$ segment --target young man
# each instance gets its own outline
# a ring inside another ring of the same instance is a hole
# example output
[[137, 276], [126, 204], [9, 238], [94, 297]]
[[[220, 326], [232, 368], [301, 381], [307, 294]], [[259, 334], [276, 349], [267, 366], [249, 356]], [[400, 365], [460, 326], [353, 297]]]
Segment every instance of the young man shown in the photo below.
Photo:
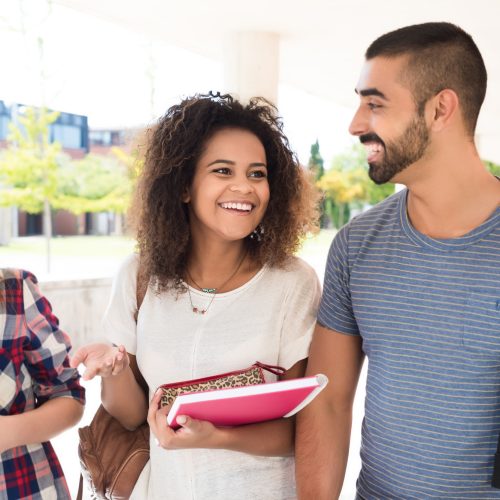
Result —
[[377, 183], [396, 182], [408, 187], [353, 220], [338, 233], [331, 247], [325, 277], [323, 297], [309, 360], [308, 374], [324, 372], [331, 381], [322, 395], [299, 415], [297, 437], [297, 477], [300, 499], [337, 499], [342, 486], [348, 455], [353, 397], [365, 354], [369, 360], [361, 451], [362, 467], [357, 484], [358, 499], [500, 498], [500, 491], [490, 487], [500, 422], [500, 182], [484, 168], [474, 144], [474, 129], [486, 89], [486, 72], [481, 55], [469, 34], [448, 22], [413, 25], [384, 35], [370, 45], [356, 90], [361, 102], [349, 129], [368, 149], [369, 176]]

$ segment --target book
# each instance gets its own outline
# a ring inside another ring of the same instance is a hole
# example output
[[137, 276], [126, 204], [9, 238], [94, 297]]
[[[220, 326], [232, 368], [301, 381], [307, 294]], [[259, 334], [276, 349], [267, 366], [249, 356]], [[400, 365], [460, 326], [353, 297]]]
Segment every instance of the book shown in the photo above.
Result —
[[209, 421], [217, 426], [234, 426], [265, 421], [294, 415], [312, 401], [328, 383], [328, 378], [322, 374], [300, 378], [247, 386], [184, 394], [177, 396], [167, 416], [167, 424], [174, 429], [180, 427], [176, 420], [177, 416], [184, 415], [196, 419]]

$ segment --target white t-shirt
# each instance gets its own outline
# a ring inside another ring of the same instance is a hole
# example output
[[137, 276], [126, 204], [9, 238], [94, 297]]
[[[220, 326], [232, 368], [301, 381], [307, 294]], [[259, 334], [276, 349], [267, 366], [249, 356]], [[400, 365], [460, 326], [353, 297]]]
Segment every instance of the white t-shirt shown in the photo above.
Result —
[[[133, 318], [136, 307], [136, 281], [138, 261], [137, 255], [132, 255], [125, 261], [114, 281], [109, 305], [104, 318], [105, 338], [116, 344], [123, 344], [129, 353], [136, 355], [139, 368], [148, 384], [151, 398], [158, 385], [208, 376], [250, 367], [255, 361], [290, 368], [298, 361], [307, 357], [321, 292], [319, 281], [314, 270], [302, 260], [293, 257], [284, 270], [265, 266], [247, 283], [232, 291], [216, 295], [205, 315], [193, 313], [188, 294], [163, 293], [157, 294], [149, 288], [140, 309], [137, 324]], [[295, 499], [294, 463], [292, 457], [262, 457], [226, 450], [208, 449], [165, 450], [152, 444], [150, 466], [144, 472], [134, 491], [134, 498], [145, 499], [248, 499]], [[190, 288], [193, 304], [200, 308], [206, 308], [213, 295]], [[267, 382], [277, 378], [271, 374], [266, 374]]]

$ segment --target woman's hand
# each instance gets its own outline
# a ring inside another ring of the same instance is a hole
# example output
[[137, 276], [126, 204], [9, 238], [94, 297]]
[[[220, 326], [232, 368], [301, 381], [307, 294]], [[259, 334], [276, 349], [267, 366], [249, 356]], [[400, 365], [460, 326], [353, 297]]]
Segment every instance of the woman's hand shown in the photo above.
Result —
[[148, 412], [147, 420], [151, 430], [155, 437], [158, 445], [166, 449], [203, 448], [220, 448], [223, 432], [208, 421], [196, 420], [186, 416], [178, 416], [176, 420], [181, 426], [179, 429], [175, 430], [168, 426], [166, 418], [170, 409], [169, 405], [159, 409], [159, 405], [161, 398], [161, 391], [158, 390], [151, 401]]
[[70, 366], [76, 368], [82, 363], [86, 368], [82, 376], [84, 380], [90, 380], [98, 375], [104, 378], [118, 375], [129, 366], [129, 360], [128, 355], [123, 345], [116, 347], [109, 344], [101, 343], [94, 343], [82, 347], [77, 350], [71, 358], [70, 362]]

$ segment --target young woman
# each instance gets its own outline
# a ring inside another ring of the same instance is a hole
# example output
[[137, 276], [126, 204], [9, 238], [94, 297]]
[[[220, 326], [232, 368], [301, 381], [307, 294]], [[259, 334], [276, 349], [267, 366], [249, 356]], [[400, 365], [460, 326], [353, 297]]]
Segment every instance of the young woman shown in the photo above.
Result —
[[[134, 498], [282, 499], [295, 497], [293, 458], [293, 419], [284, 419], [234, 428], [218, 428], [207, 422], [185, 418], [181, 430], [174, 431], [166, 425], [167, 408], [158, 410], [159, 396], [154, 390], [161, 384], [203, 377], [245, 368], [257, 361], [286, 368], [285, 378], [302, 377], [321, 290], [314, 270], [292, 254], [316, 221], [316, 195], [289, 148], [274, 107], [259, 98], [245, 106], [230, 97], [217, 95], [192, 97], [169, 109], [151, 134], [133, 211], [136, 222], [139, 254], [128, 258], [118, 274], [104, 322], [107, 339], [117, 346], [96, 343], [77, 351], [72, 366], [83, 362], [87, 368], [83, 378], [102, 376], [102, 401], [108, 411], [131, 429], [148, 419], [152, 437], [150, 468], [145, 469], [135, 489]], [[135, 322], [138, 273], [149, 285]], [[130, 365], [136, 362], [149, 387], [150, 404], [135, 379]]]
[[39, 290], [36, 279], [30, 272], [14, 269], [0, 269], [0, 499], [12, 500], [41, 498], [67, 500], [71, 498], [62, 469], [49, 440], [64, 430], [76, 424], [83, 414], [84, 390], [80, 385], [78, 371], [69, 366], [70, 339], [58, 328], [58, 320], [53, 314], [49, 303]]

